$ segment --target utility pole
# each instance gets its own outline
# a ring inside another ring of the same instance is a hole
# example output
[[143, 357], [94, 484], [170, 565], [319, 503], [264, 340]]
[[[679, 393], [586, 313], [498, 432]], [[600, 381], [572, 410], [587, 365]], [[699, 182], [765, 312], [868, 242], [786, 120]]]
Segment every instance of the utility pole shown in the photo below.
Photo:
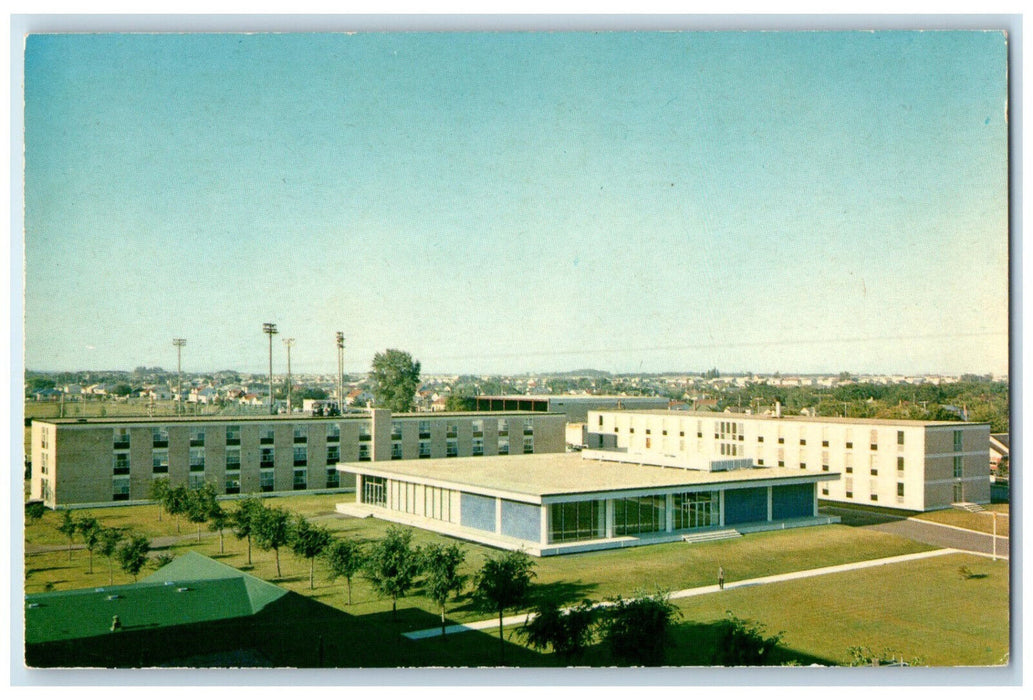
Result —
[[275, 323], [263, 323], [263, 332], [269, 336], [269, 392], [270, 414], [274, 414], [273, 393], [272, 355], [272, 338], [278, 331]]
[[180, 338], [173, 338], [173, 344], [177, 349], [177, 366], [178, 378], [177, 401], [177, 415], [180, 415], [182, 411], [182, 387], [181, 356], [181, 348], [186, 345], [186, 339]]
[[287, 349], [287, 386], [288, 408], [288, 414], [292, 414], [292, 391], [291, 368], [291, 348], [295, 343], [295, 338], [285, 338], [283, 341]]
[[338, 331], [336, 334], [336, 343], [338, 351], [338, 388], [337, 393], [338, 413], [343, 415], [344, 404], [343, 389], [343, 353], [345, 345], [345, 340], [343, 332]]

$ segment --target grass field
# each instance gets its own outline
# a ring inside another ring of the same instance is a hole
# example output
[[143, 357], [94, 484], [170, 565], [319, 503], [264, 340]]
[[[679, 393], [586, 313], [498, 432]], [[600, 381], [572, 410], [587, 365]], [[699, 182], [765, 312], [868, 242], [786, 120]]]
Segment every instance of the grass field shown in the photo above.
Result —
[[955, 509], [949, 509], [918, 514], [914, 518], [982, 532], [989, 534], [993, 532], [993, 518], [989, 513], [997, 512], [997, 530], [999, 536], [1007, 536], [1010, 522], [1009, 516], [1010, 511], [1009, 504], [993, 504], [985, 506], [985, 512], [972, 513]]
[[[787, 630], [779, 660], [837, 665], [848, 660], [847, 649], [854, 645], [893, 649], [933, 665], [980, 665], [997, 663], [1008, 650], [1008, 564], [975, 557], [952, 556], [879, 568], [787, 583], [744, 588], [676, 602], [683, 613], [668, 659], [673, 665], [707, 665], [717, 622], [729, 608], [738, 616], [762, 621], [771, 633]], [[218, 536], [203, 530], [200, 544], [193, 537], [194, 527], [184, 521], [180, 538], [167, 547], [174, 553], [192, 549], [294, 591], [310, 603], [298, 602], [295, 624], [269, 623], [261, 653], [274, 664], [315, 666], [318, 660], [311, 645], [318, 634], [325, 634], [324, 664], [353, 666], [438, 665], [492, 665], [498, 663], [498, 638], [484, 631], [413, 643], [398, 637], [401, 632], [438, 625], [437, 607], [417, 589], [399, 602], [398, 620], [391, 619], [389, 600], [378, 598], [362, 578], [353, 581], [353, 605], [348, 605], [344, 580], [328, 583], [321, 562], [316, 565], [316, 590], [308, 589], [308, 561], [281, 550], [282, 578], [276, 578], [273, 552], [253, 551], [253, 567], [247, 567], [246, 544], [225, 533], [225, 554], [220, 554]], [[727, 581], [927, 550], [927, 546], [871, 530], [836, 525], [747, 535], [743, 538], [698, 545], [680, 543], [535, 559], [537, 594], [572, 603], [583, 598], [598, 600], [660, 587], [672, 590], [714, 584], [718, 566], [724, 566]], [[61, 546], [68, 541], [54, 529], [60, 515], [50, 512], [26, 530], [26, 591], [61, 590], [108, 584], [108, 563], [95, 555], [93, 575], [87, 574], [87, 552], [73, 551], [71, 563], [65, 550], [35, 552], [35, 548]], [[340, 535], [367, 541], [379, 538], [389, 524], [379, 520], [338, 517], [332, 512], [341, 495], [274, 498], [268, 502], [304, 514]], [[166, 514], [159, 524], [155, 505], [91, 510], [105, 524], [133, 528], [152, 537], [175, 537], [176, 525]], [[556, 665], [556, 658], [521, 647], [514, 628], [507, 628], [507, 664]], [[464, 622], [492, 616], [477, 609], [468, 594], [448, 606], [449, 622]], [[465, 542], [467, 574], [497, 550]], [[611, 665], [606, 649], [592, 648], [584, 661], [590, 665]], [[452, 541], [433, 533], [414, 529], [414, 542]], [[963, 564], [984, 577], [962, 580], [956, 571]], [[226, 634], [240, 634], [239, 623], [225, 623]], [[115, 584], [132, 581], [116, 567]], [[195, 639], [183, 647], [202, 649], [204, 644]], [[216, 639], [210, 629], [201, 636]], [[345, 629], [357, 637], [345, 639]]]

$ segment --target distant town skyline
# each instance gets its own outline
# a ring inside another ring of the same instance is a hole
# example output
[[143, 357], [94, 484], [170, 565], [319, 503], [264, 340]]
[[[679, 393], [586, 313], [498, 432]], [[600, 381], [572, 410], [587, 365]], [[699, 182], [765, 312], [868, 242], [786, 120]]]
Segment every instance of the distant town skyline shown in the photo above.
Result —
[[295, 338], [291, 360], [294, 373], [335, 373], [335, 332], [344, 332], [346, 372], [368, 371], [374, 353], [395, 346], [420, 359], [425, 374], [516, 374], [592, 368], [614, 372], [688, 371], [895, 374], [1008, 373], [1008, 217], [1007, 40], [1001, 32], [874, 32], [198, 34], [30, 35], [25, 50], [25, 367], [37, 370], [131, 370], [138, 366], [176, 367], [175, 337], [184, 338], [183, 371], [264, 371], [269, 357], [263, 322], [275, 322], [274, 373], [286, 372], [285, 338]]

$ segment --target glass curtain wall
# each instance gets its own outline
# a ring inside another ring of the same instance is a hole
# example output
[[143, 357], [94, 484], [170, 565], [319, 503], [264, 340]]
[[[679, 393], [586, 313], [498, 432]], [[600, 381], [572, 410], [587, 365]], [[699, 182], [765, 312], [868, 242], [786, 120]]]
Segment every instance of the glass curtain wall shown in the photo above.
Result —
[[647, 495], [638, 497], [619, 499], [614, 499], [614, 534], [618, 536], [662, 531], [666, 529], [665, 514], [665, 495]]
[[720, 524], [719, 493], [714, 491], [712, 492], [697, 492], [677, 493], [673, 495], [673, 529], [677, 530], [716, 526]]
[[605, 513], [604, 502], [599, 500], [550, 504], [549, 541], [553, 543], [597, 539], [605, 537], [605, 528], [604, 517]]

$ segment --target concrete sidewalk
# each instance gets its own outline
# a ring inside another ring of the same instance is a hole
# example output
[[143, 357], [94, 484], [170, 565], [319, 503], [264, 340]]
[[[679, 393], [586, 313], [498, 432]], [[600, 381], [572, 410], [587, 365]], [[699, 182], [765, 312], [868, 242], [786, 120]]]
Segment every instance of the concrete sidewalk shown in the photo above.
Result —
[[[800, 579], [899, 563], [959, 553], [959, 550], [946, 548], [930, 551], [818, 568], [737, 581], [726, 582], [724, 589], [728, 590], [785, 581]], [[446, 626], [445, 633], [452, 634], [477, 630], [494, 629], [498, 627], [498, 618], [493, 618], [469, 623]], [[716, 593], [720, 591], [719, 585], [710, 585], [672, 592], [670, 596], [671, 600]], [[403, 633], [404, 637], [414, 640], [426, 639], [441, 636], [441, 627], [437, 627]], [[534, 617], [534, 613], [525, 613], [502, 618], [503, 627], [522, 624]], [[595, 607], [607, 607], [610, 603], [598, 603]]]

